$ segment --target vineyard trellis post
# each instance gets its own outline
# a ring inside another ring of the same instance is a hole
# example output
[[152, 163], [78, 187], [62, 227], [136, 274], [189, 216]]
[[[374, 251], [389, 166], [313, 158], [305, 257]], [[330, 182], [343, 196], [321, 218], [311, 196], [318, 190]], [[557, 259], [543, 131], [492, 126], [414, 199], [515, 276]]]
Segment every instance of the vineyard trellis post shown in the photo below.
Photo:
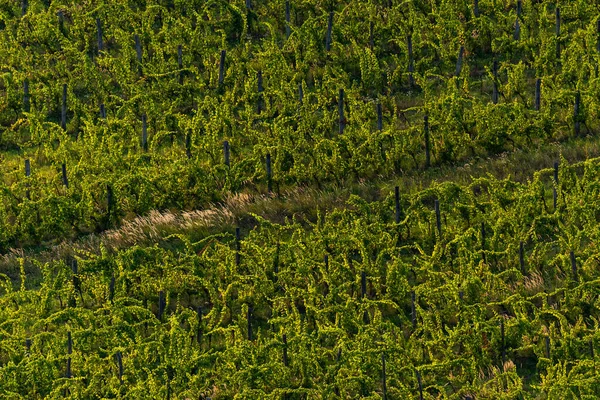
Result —
[[434, 202], [434, 206], [436, 217], [436, 223], [438, 234], [440, 237], [441, 239], [442, 232], [441, 219], [440, 212], [440, 208], [439, 201], [437, 198]]
[[102, 119], [106, 119], [106, 111], [105, 104], [103, 103], [101, 103], [99, 109], [100, 107], [100, 116]]
[[28, 1], [26, 0], [22, 0], [21, 5], [21, 16], [23, 16], [27, 13], [28, 5]]
[[395, 223], [398, 224], [400, 223], [400, 203], [399, 186], [395, 186], [394, 194], [395, 200]]
[[272, 172], [271, 161], [271, 157], [270, 153], [266, 153], [266, 168], [267, 180], [267, 184], [268, 194], [272, 193]]
[[493, 62], [493, 89], [492, 98], [493, 104], [497, 104], [499, 95], [498, 90], [498, 60], [495, 59]]
[[386, 366], [385, 353], [381, 353], [382, 373], [382, 398], [383, 400], [387, 400], [387, 391]]
[[571, 250], [570, 253], [570, 258], [572, 273], [572, 277], [574, 281], [574, 282], [578, 282], [578, 275], [576, 259], [574, 252], [574, 251]]
[[61, 167], [62, 173], [62, 182], [64, 186], [68, 189], [69, 188], [69, 184], [68, 180], [67, 173], [66, 163], [62, 163]]
[[555, 10], [555, 22], [556, 44], [556, 56], [557, 60], [560, 60], [561, 56], [560, 36], [561, 32], [561, 18], [560, 7], [557, 6]]
[[516, 41], [519, 41], [520, 39], [520, 25], [519, 18], [517, 15], [515, 22], [515, 26], [513, 39]]
[[177, 55], [179, 74], [179, 84], [183, 86], [183, 80], [184, 76], [183, 69], [183, 61], [182, 46], [180, 43], [177, 48]]
[[285, 13], [286, 27], [285, 25], [286, 33], [286, 39], [289, 38], [291, 32], [290, 23], [291, 25], [290, 10], [290, 1], [288, 0], [286, 0], [285, 5]]
[[416, 329], [417, 322], [416, 315], [416, 295], [414, 290], [412, 290], [411, 293], [411, 321], [413, 328], [413, 330]]
[[463, 45], [460, 45], [458, 56], [456, 64], [455, 76], [458, 78], [462, 70], [462, 67], [465, 49]]
[[537, 77], [535, 87], [535, 109], [536, 111], [540, 111], [541, 105], [541, 79]]
[[411, 89], [412, 90], [415, 84], [414, 77], [414, 61], [413, 50], [412, 35], [410, 34], [408, 35], [407, 36], [407, 41], [408, 55], [409, 59], [408, 61], [409, 83], [409, 89]]
[[72, 344], [72, 336], [70, 331], [68, 331], [67, 334], [67, 350], [66, 371], [65, 376], [68, 380], [72, 377], [71, 364]]
[[224, 80], [225, 66], [226, 50], [222, 50], [220, 56], [219, 73], [218, 84], [220, 88], [223, 84]]
[[426, 168], [429, 168], [431, 164], [430, 153], [430, 142], [429, 123], [429, 119], [428, 115], [426, 115], [422, 118], [424, 118], [424, 125], [425, 147], [425, 158], [426, 156], [425, 164]]
[[286, 367], [289, 365], [288, 356], [288, 347], [287, 338], [286, 334], [283, 334], [282, 338], [283, 344], [283, 362]]
[[419, 370], [417, 369], [415, 369], [418, 383], [419, 395], [419, 400], [423, 400], [423, 391], [422, 378]]
[[522, 241], [520, 241], [519, 248], [519, 262], [522, 275], [525, 276], [526, 274], [525, 268], [524, 251], [524, 242]]
[[135, 48], [136, 52], [137, 64], [138, 75], [141, 76], [142, 74], [142, 58], [143, 54], [142, 51], [142, 47], [139, 35], [135, 33], [134, 38]]
[[229, 141], [225, 140], [223, 143], [224, 160], [224, 164], [228, 167], [230, 167], [230, 146]]
[[202, 335], [202, 321], [203, 313], [202, 309], [199, 305], [196, 309], [197, 318], [197, 322], [196, 339], [198, 345], [202, 344], [201, 343]]
[[115, 355], [116, 360], [118, 369], [118, 371], [119, 382], [122, 386], [123, 382], [123, 375], [124, 369], [123, 371], [122, 355], [121, 351], [117, 351]]
[[334, 12], [330, 11], [328, 18], [328, 22], [326, 36], [325, 48], [326, 52], [329, 52], [331, 47], [332, 37], [333, 20], [334, 16]]
[[486, 241], [486, 237], [485, 224], [482, 220], [481, 225], [480, 235], [481, 239], [481, 249], [482, 259], [484, 263], [487, 263], [485, 249]]
[[166, 305], [166, 301], [165, 292], [162, 290], [159, 291], [158, 309], [158, 313], [157, 317], [159, 321], [162, 321]]
[[64, 27], [64, 23], [65, 19], [64, 16], [64, 12], [63, 10], [59, 10], [57, 13], [58, 22], [59, 26], [59, 31], [65, 36], [66, 36], [66, 32]]
[[252, 341], [253, 339], [252, 326], [252, 313], [253, 309], [251, 305], [252, 304], [248, 304], [247, 311], [247, 337], [248, 341]]
[[262, 112], [264, 104], [263, 93], [264, 89], [263, 84], [263, 77], [262, 70], [258, 70], [257, 75], [257, 89], [258, 93], [257, 108], [257, 113], [259, 114]]
[[338, 104], [339, 126], [339, 134], [343, 134], [346, 124], [346, 122], [344, 114], [344, 89], [339, 89]]
[[96, 18], [97, 34], [97, 36], [98, 56], [100, 56], [100, 52], [104, 50], [103, 35], [103, 30], [102, 23], [100, 19], [101, 18]]
[[[31, 175], [31, 166], [30, 161], [31, 160], [27, 159], [25, 161], [25, 174], [26, 178], [29, 178]], [[27, 179], [26, 190], [26, 198], [29, 200], [31, 200], [30, 192], [29, 187], [29, 179]]]
[[24, 112], [30, 112], [30, 105], [29, 84], [29, 80], [25, 78], [23, 85], [23, 108]]
[[61, 128], [66, 131], [67, 110], [67, 84], [63, 84], [62, 91], [61, 115]]
[[475, 17], [479, 17], [480, 15], [479, 4], [479, 0], [474, 0], [473, 3], [473, 12]]
[[555, 211], [557, 209], [558, 197], [559, 177], [558, 172], [559, 174], [559, 165], [558, 161], [554, 161], [554, 173], [553, 200], [553, 207]]
[[115, 289], [116, 279], [113, 272], [109, 285], [109, 300], [113, 305], [114, 301]]
[[506, 358], [505, 337], [505, 331], [504, 318], [501, 314], [500, 324], [501, 334], [501, 348], [502, 366], [501, 370], [504, 370], [504, 366], [506, 362]]
[[304, 96], [302, 83], [300, 82], [298, 85], [298, 96], [300, 105], [304, 104], [303, 103], [303, 98]]
[[144, 152], [148, 152], [148, 146], [147, 127], [147, 116], [144, 112], [144, 114], [142, 114], [142, 147]]
[[186, 157], [189, 159], [191, 159], [192, 155], [191, 150], [191, 139], [192, 141], [191, 135], [191, 131], [188, 130], [186, 134], [185, 143], [185, 149]]
[[381, 132], [383, 128], [382, 106], [380, 102], [379, 101], [376, 105], [377, 121], [377, 130]]
[[580, 116], [580, 108], [581, 96], [579, 91], [578, 90], [575, 94], [574, 109], [574, 127], [575, 135], [578, 136], [580, 135], [580, 129], [581, 125]]
[[236, 226], [235, 231], [235, 245], [236, 249], [235, 258], [235, 265], [239, 267], [240, 263], [240, 257], [241, 257], [240, 253], [241, 247], [240, 228]]

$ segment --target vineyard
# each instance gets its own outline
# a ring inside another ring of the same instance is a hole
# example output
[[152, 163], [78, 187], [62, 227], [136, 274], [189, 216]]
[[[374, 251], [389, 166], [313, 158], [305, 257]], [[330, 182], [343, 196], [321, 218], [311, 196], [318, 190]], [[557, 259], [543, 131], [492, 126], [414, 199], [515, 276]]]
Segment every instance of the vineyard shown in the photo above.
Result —
[[600, 177], [600, 4], [582, 1], [516, 0], [317, 1], [313, 0], [167, 0], [121, 1], [24, 0], [0, 3], [0, 397], [9, 399], [113, 398], [142, 399], [596, 399], [600, 394]]

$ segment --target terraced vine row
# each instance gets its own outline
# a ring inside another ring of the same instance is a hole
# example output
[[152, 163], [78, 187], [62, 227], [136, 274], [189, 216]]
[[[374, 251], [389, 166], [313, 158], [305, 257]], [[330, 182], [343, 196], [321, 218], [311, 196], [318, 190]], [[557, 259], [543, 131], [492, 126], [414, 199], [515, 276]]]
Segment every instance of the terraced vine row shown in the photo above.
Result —
[[[66, 390], [71, 397], [140, 398], [420, 398], [594, 398], [600, 389], [597, 371], [599, 305], [598, 203], [600, 170], [596, 160], [574, 165], [561, 164], [555, 177], [552, 169], [537, 172], [527, 185], [492, 178], [475, 180], [469, 187], [446, 182], [411, 196], [393, 192], [384, 201], [370, 203], [353, 196], [345, 209], [322, 215], [316, 223], [295, 220], [281, 226], [258, 218], [258, 226], [248, 232], [224, 232], [192, 243], [183, 235], [174, 235], [150, 248], [137, 246], [111, 254], [107, 249], [100, 254], [78, 252], [73, 260], [38, 265], [43, 277], [41, 287], [30, 287], [23, 266], [20, 287], [5, 276], [0, 304], [0, 380], [7, 398], [61, 398]], [[555, 209], [548, 183], [556, 193]]]
[[[31, 1], [0, 6], [0, 118], [3, 173], [0, 189], [0, 248], [29, 246], [118, 226], [122, 219], [157, 209], [197, 209], [222, 200], [230, 191], [276, 191], [299, 185], [316, 185], [400, 174], [406, 171], [582, 135], [598, 131], [598, 12], [593, 3], [573, 2], [472, 2], [325, 2], [298, 1], [202, 2]], [[30, 177], [24, 172], [24, 160], [30, 160]], [[271, 176], [267, 176], [266, 157], [271, 158]]]

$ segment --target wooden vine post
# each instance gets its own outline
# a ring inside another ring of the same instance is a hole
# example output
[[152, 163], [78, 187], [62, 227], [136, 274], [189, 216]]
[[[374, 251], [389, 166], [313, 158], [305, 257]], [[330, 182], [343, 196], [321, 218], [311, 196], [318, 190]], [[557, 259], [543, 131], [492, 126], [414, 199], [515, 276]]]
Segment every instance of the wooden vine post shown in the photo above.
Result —
[[64, 186], [68, 189], [69, 185], [67, 174], [67, 170], [65, 162], [64, 164], [63, 162], [61, 166], [62, 176], [62, 182]]
[[539, 78], [536, 79], [535, 92], [535, 109], [536, 111], [540, 111], [541, 105], [541, 79]]
[[144, 152], [148, 152], [148, 146], [147, 127], [147, 115], [144, 113], [142, 116], [142, 147]]
[[267, 184], [268, 194], [272, 193], [272, 174], [271, 157], [270, 153], [267, 153], [266, 158], [266, 166], [267, 180]]
[[61, 126], [64, 131], [66, 131], [67, 113], [67, 84], [63, 84], [62, 93], [61, 114]]
[[103, 35], [103, 29], [101, 20], [98, 18], [96, 18], [97, 34], [97, 36], [98, 56], [100, 56], [100, 52], [104, 50]]
[[290, 25], [291, 27], [290, 8], [290, 1], [288, 0], [286, 0], [285, 5], [285, 13], [286, 27], [285, 25], [286, 33], [286, 39], [289, 38], [290, 34], [291, 34], [291, 30]]
[[283, 334], [282, 338], [283, 346], [283, 362], [286, 367], [289, 365], [288, 356], [288, 347], [287, 338], [286, 334]]
[[222, 87], [224, 80], [225, 66], [226, 50], [222, 50], [220, 55], [219, 74], [218, 83], [219, 87]]
[[346, 120], [344, 114], [344, 89], [339, 89], [338, 104], [339, 126], [339, 134], [343, 134], [346, 124]]
[[409, 61], [408, 63], [409, 81], [409, 88], [412, 90], [415, 85], [414, 76], [414, 61], [413, 50], [412, 35], [409, 34], [407, 37], [407, 45]]
[[29, 84], [29, 80], [25, 78], [23, 85], [23, 111], [28, 113], [29, 111], [30, 113], [30, 103]]
[[558, 178], [559, 168], [559, 164], [556, 160], [556, 162], [554, 162], [554, 176], [553, 197], [553, 207], [555, 211], [557, 209], [558, 197], [559, 177]]
[[225, 140], [223, 143], [224, 163], [227, 167], [230, 167], [230, 146], [229, 141]]
[[429, 124], [428, 115], [424, 115], [424, 125], [425, 147], [425, 158], [426, 156], [425, 165], [427, 169], [431, 166], [430, 151], [430, 141]]
[[[27, 159], [25, 161], [25, 174], [26, 178], [29, 178], [31, 175], [31, 166], [30, 161], [31, 160]], [[29, 187], [29, 182], [27, 182], [26, 187], [27, 187], [26, 192], [26, 198], [29, 200], [31, 200], [30, 192]], [[26, 180], [29, 181], [29, 179]]]
[[329, 52], [331, 47], [332, 37], [333, 20], [334, 16], [334, 12], [332, 10], [329, 14], [328, 21], [326, 36], [325, 48], [326, 52]]
[[434, 205], [436, 217], [436, 223], [438, 235], [439, 235], [441, 239], [442, 232], [441, 219], [439, 201], [437, 198], [434, 202]]
[[493, 104], [497, 104], [499, 95], [498, 90], [498, 61], [494, 59], [493, 64], [493, 89], [492, 98]]

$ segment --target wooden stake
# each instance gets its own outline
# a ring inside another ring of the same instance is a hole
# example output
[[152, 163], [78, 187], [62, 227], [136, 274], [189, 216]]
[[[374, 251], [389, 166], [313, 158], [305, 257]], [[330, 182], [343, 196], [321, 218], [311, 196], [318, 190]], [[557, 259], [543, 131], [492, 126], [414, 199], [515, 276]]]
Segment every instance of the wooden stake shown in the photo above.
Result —
[[460, 74], [462, 70], [463, 59], [464, 57], [464, 52], [465, 50], [463, 45], [461, 45], [459, 51], [458, 57], [456, 65], [456, 69], [455, 74], [457, 78]]
[[67, 189], [69, 186], [67, 174], [66, 164], [64, 162], [61, 166], [62, 172], [62, 180], [63, 184]]
[[520, 242], [519, 251], [519, 260], [521, 272], [524, 277], [526, 274], [525, 268], [524, 253], [524, 242], [522, 241]]
[[573, 280], [576, 282], [578, 282], [578, 275], [576, 259], [573, 251], [570, 251], [570, 257], [572, 272]]
[[328, 18], [328, 23], [326, 37], [326, 41], [325, 46], [326, 52], [329, 52], [331, 47], [332, 37], [332, 33], [333, 21], [334, 13], [335, 12], [331, 11]]
[[103, 32], [101, 20], [98, 18], [96, 18], [97, 34], [98, 54], [99, 57], [100, 53], [100, 52], [104, 50], [103, 37]]
[[282, 338], [283, 342], [283, 362], [286, 367], [289, 365], [288, 360], [288, 347], [286, 334], [283, 334]]
[[498, 104], [498, 61], [494, 59], [493, 66], [493, 90], [492, 99], [494, 104]]
[[290, 1], [288, 0], [286, 0], [285, 5], [285, 10], [286, 28], [285, 26], [286, 32], [286, 39], [289, 38], [291, 32], [290, 25]]
[[230, 167], [230, 146], [228, 141], [226, 139], [223, 143], [224, 160], [224, 164], [228, 167]]
[[541, 80], [539, 77], [537, 80], [536, 78], [535, 95], [535, 110], [538, 111], [540, 110], [541, 102]]
[[61, 117], [61, 125], [62, 129], [66, 131], [67, 108], [67, 84], [63, 84], [62, 98]]
[[382, 370], [382, 394], [383, 400], [387, 400], [387, 394], [386, 375], [386, 365], [385, 354], [383, 353], [381, 354]]
[[412, 35], [409, 34], [407, 37], [407, 44], [409, 61], [408, 65], [409, 79], [409, 88], [412, 90], [415, 84], [414, 77], [414, 63], [413, 50]]
[[399, 187], [397, 186], [395, 186], [395, 223], [398, 224], [400, 223], [400, 204]]
[[436, 199], [434, 203], [434, 207], [436, 216], [436, 223], [438, 234], [441, 238], [442, 232], [441, 220], [440, 213], [439, 200]]
[[178, 61], [179, 77], [179, 84], [182, 85], [183, 85], [183, 68], [182, 49], [182, 45], [178, 45], [177, 52]]
[[430, 159], [430, 141], [429, 128], [428, 115], [424, 115], [424, 125], [425, 147], [425, 152], [426, 160], [425, 164], [426, 168], [429, 168], [431, 164]]
[[148, 151], [147, 132], [147, 117], [145, 113], [142, 116], [142, 147], [145, 153]]
[[23, 108], [24, 112], [30, 112], [30, 105], [29, 84], [29, 80], [25, 78], [23, 86]]
[[219, 86], [222, 86], [224, 81], [225, 65], [226, 50], [222, 50], [221, 53], [220, 57], [219, 74], [219, 78], [218, 82]]
[[339, 134], [343, 134], [345, 128], [346, 122], [344, 115], [344, 89], [339, 89], [338, 103], [339, 125]]
[[266, 163], [267, 181], [268, 193], [272, 193], [272, 178], [271, 159], [271, 155], [268, 153], [266, 156]]

